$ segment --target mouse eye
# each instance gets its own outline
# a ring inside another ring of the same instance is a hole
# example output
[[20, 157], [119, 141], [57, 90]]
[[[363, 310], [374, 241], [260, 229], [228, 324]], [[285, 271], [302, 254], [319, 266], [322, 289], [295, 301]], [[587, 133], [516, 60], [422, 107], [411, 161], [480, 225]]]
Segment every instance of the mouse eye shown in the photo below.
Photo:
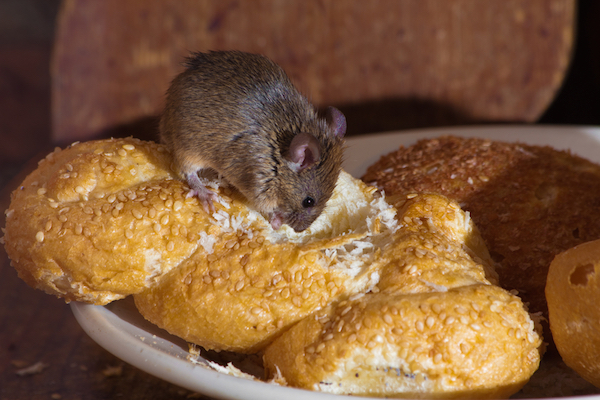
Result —
[[310, 208], [314, 206], [315, 205], [315, 201], [312, 197], [308, 196], [303, 200], [302, 205], [305, 208]]

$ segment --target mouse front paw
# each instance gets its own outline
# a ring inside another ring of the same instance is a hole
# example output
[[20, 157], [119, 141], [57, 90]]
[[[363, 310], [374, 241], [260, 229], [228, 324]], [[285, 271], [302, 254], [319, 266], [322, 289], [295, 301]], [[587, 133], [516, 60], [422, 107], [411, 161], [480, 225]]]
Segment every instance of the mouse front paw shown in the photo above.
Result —
[[214, 213], [215, 210], [213, 202], [217, 201], [218, 195], [214, 192], [207, 188], [201, 181], [196, 173], [189, 173], [191, 174], [186, 174], [186, 178], [191, 190], [190, 190], [186, 196], [187, 198], [196, 196], [200, 201], [205, 211], [210, 214]]

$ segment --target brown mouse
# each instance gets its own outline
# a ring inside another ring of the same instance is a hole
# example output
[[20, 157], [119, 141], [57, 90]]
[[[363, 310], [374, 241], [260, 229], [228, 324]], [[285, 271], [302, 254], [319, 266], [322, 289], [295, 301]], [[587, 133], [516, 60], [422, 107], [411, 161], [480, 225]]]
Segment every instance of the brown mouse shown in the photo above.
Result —
[[281, 67], [262, 55], [233, 51], [215, 51], [206, 53], [194, 53], [184, 62], [187, 69], [174, 79], [167, 93], [166, 104], [160, 123], [161, 140], [171, 149], [178, 166], [186, 178], [194, 194], [198, 196], [207, 210], [211, 209], [215, 194], [204, 186], [197, 174], [200, 170], [211, 169], [217, 172], [246, 197], [253, 208], [266, 215], [275, 230], [285, 223], [298, 232], [308, 228], [320, 214], [333, 191], [341, 168], [346, 122], [344, 115], [337, 109], [329, 107], [326, 118], [319, 117], [316, 110], [296, 88]]

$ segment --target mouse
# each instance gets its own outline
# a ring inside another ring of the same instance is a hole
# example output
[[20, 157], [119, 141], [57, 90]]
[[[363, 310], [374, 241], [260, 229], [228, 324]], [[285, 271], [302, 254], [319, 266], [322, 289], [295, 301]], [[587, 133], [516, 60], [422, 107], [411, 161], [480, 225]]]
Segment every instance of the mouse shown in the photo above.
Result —
[[322, 212], [335, 187], [341, 169], [346, 131], [346, 119], [343, 113], [334, 107], [327, 108], [323, 115], [301, 94], [281, 67], [264, 55], [232, 50], [191, 53], [184, 61], [185, 70], [175, 77], [167, 91], [164, 110], [160, 118], [159, 131], [161, 140], [171, 151], [176, 165], [191, 189], [189, 195], [197, 196], [207, 212], [215, 211], [213, 203], [217, 195], [203, 184], [197, 173], [212, 169], [233, 186], [247, 199], [250, 206], [265, 216], [276, 231], [285, 223], [298, 233], [307, 229]]

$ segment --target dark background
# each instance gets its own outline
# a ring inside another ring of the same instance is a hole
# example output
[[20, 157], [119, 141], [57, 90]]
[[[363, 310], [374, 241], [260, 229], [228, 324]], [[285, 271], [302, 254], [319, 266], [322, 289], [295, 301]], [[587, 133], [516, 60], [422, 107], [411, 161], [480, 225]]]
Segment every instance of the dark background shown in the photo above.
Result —
[[[27, 160], [42, 156], [44, 152], [52, 148], [50, 141], [50, 74], [49, 67], [55, 19], [60, 4], [60, 0], [0, 0], [0, 188], [4, 186], [22, 167]], [[572, 62], [563, 86], [554, 101], [538, 122], [544, 124], [567, 124], [600, 125], [600, 23], [600, 3], [596, 0], [579, 0], [578, 5], [578, 15], [576, 39]], [[418, 121], [416, 128], [425, 128], [428, 121]], [[395, 128], [387, 124], [386, 129]]]

